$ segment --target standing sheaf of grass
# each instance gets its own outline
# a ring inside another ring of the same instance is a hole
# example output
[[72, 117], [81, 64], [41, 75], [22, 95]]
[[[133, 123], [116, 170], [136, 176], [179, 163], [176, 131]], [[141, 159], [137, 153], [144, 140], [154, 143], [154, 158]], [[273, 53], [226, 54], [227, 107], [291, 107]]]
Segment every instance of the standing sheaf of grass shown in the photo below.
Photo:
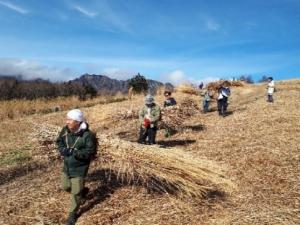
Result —
[[99, 104], [105, 104], [115, 102], [120, 102], [126, 100], [126, 96], [120, 93], [114, 96], [99, 96], [95, 98], [83, 101], [79, 100], [77, 96], [67, 97], [60, 97], [53, 99], [44, 99], [44, 98], [33, 100], [13, 100], [1, 101], [0, 108], [0, 122], [6, 119], [10, 119], [17, 118], [38, 113], [40, 114], [44, 114], [53, 112], [66, 110], [74, 108], [89, 107]]

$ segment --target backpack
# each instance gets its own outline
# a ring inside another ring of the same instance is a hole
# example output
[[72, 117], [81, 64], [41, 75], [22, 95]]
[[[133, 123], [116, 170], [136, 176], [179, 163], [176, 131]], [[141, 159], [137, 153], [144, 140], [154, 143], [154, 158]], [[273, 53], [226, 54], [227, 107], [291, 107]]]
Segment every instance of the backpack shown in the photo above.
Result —
[[96, 146], [95, 149], [94, 153], [91, 155], [90, 160], [92, 161], [97, 160], [98, 156], [97, 153], [98, 155], [98, 150], [100, 146], [99, 143], [99, 138], [97, 137], [97, 133], [92, 131], [90, 131], [93, 135], [94, 136], [95, 146]]

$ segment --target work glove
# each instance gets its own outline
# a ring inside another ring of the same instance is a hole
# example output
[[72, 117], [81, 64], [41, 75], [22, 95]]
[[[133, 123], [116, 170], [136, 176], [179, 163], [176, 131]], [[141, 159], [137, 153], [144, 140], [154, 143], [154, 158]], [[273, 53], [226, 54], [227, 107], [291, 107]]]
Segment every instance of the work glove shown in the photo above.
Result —
[[74, 148], [70, 148], [62, 147], [63, 148], [59, 148], [59, 153], [60, 151], [61, 156], [68, 157], [66, 156], [71, 156], [73, 154]]
[[148, 127], [149, 127], [151, 123], [149, 119], [144, 119], [143, 123], [143, 127], [147, 128]]

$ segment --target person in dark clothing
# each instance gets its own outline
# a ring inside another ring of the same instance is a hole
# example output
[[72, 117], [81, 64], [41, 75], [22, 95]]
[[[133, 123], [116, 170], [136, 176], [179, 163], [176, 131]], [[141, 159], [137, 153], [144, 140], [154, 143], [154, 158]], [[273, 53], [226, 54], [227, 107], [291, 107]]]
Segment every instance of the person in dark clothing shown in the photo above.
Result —
[[218, 110], [219, 115], [224, 117], [227, 115], [228, 99], [229, 95], [230, 97], [230, 88], [227, 86], [229, 86], [227, 82], [224, 82], [222, 86], [218, 89], [218, 100], [217, 104]]
[[71, 202], [69, 212], [69, 216], [67, 221], [67, 225], [75, 225], [77, 218], [77, 213], [80, 206], [84, 197], [88, 192], [88, 188], [84, 188], [84, 178], [86, 177], [91, 160], [95, 156], [97, 148], [97, 142], [96, 135], [89, 130], [89, 126], [85, 121], [82, 112], [78, 109], [73, 109], [67, 113], [66, 126], [63, 127], [56, 141], [58, 148], [59, 152], [64, 160], [62, 173], [61, 180], [62, 188], [71, 194]]
[[199, 89], [202, 90], [204, 85], [202, 81], [199, 85]]
[[143, 144], [146, 143], [146, 139], [148, 138], [147, 143], [150, 144], [156, 144], [155, 140], [157, 131], [157, 124], [161, 117], [161, 110], [159, 106], [154, 103], [154, 99], [151, 95], [147, 95], [145, 99], [145, 105], [140, 109], [139, 114], [139, 119], [141, 123], [141, 125], [138, 142]]
[[[171, 92], [169, 91], [165, 91], [164, 93], [165, 99], [164, 104], [164, 108], [171, 106], [173, 106], [177, 104], [176, 100], [172, 97], [171, 96]], [[176, 131], [170, 127], [166, 128], [165, 129], [165, 137], [169, 137], [175, 133], [176, 133]], [[167, 116], [166, 114], [165, 116]]]
[[167, 91], [164, 92], [165, 99], [164, 103], [164, 107], [172, 106], [177, 104], [176, 100], [172, 97], [171, 96], [171, 92]]

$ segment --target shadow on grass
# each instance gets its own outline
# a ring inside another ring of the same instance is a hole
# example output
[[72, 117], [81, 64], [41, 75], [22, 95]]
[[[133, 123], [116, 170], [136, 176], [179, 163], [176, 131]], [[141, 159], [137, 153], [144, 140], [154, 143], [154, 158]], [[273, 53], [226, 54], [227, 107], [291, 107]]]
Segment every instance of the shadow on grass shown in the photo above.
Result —
[[[98, 169], [89, 174], [86, 180], [88, 182], [97, 182], [97, 187], [90, 191], [86, 197], [86, 201], [84, 205], [80, 208], [79, 213], [79, 217], [95, 207], [99, 204], [110, 198], [118, 189], [127, 186], [145, 187], [149, 194], [156, 194], [163, 195], [167, 193], [176, 196], [178, 193], [178, 186], [174, 183], [168, 182], [168, 181], [154, 176], [150, 176], [146, 178], [141, 179], [138, 174], [134, 175], [129, 175], [134, 177], [129, 177], [126, 175], [122, 175], [118, 174], [118, 172], [107, 169]], [[226, 194], [218, 190], [213, 190], [207, 192], [203, 197], [204, 200], [214, 201], [225, 200]]]
[[123, 131], [118, 133], [117, 132], [117, 136], [121, 139], [126, 140], [132, 142], [137, 142], [138, 136], [137, 132], [131, 132], [133, 131], [129, 132], [131, 131], [127, 132], [129, 131]]
[[197, 125], [192, 125], [184, 126], [183, 130], [184, 129], [191, 129], [193, 131], [201, 131], [205, 130], [205, 126], [202, 124], [195, 124]]
[[32, 163], [28, 163], [25, 165], [16, 166], [0, 172], [0, 185], [2, 185], [18, 178], [26, 175], [36, 170], [46, 170], [49, 166], [50, 165], [45, 165], [45, 163], [31, 162]]
[[157, 141], [157, 144], [161, 146], [162, 147], [169, 147], [182, 146], [186, 146], [192, 144], [196, 142], [196, 140], [192, 140], [188, 139], [186, 140], [168, 140], [164, 141], [166, 140]]
[[226, 116], [229, 116], [234, 114], [234, 111], [227, 111], [226, 114]]
[[[87, 212], [93, 208], [98, 204], [104, 201], [108, 198], [118, 189], [125, 186], [132, 185], [134, 184], [128, 182], [127, 183], [127, 179], [120, 179], [116, 173], [107, 169], [102, 169], [94, 171], [90, 174], [89, 174], [86, 180], [88, 182], [97, 182], [98, 184], [96, 188], [88, 193], [86, 197], [86, 204], [85, 204], [80, 208], [79, 212], [79, 216]], [[134, 185], [139, 185], [141, 184], [137, 183]]]
[[149, 194], [153, 193], [158, 194], [163, 194], [168, 193], [174, 195], [178, 192], [176, 185], [156, 177], [148, 177], [147, 180], [143, 180], [137, 175], [133, 175], [133, 177], [129, 177], [123, 174], [121, 175], [114, 171], [107, 169], [97, 170], [92, 172], [87, 178], [87, 182], [97, 182], [98, 184], [96, 188], [88, 193], [86, 197], [86, 203], [80, 208], [79, 215], [80, 216], [87, 212], [93, 208], [97, 205], [109, 198], [114, 192], [120, 188], [127, 186], [137, 186], [146, 188]]

